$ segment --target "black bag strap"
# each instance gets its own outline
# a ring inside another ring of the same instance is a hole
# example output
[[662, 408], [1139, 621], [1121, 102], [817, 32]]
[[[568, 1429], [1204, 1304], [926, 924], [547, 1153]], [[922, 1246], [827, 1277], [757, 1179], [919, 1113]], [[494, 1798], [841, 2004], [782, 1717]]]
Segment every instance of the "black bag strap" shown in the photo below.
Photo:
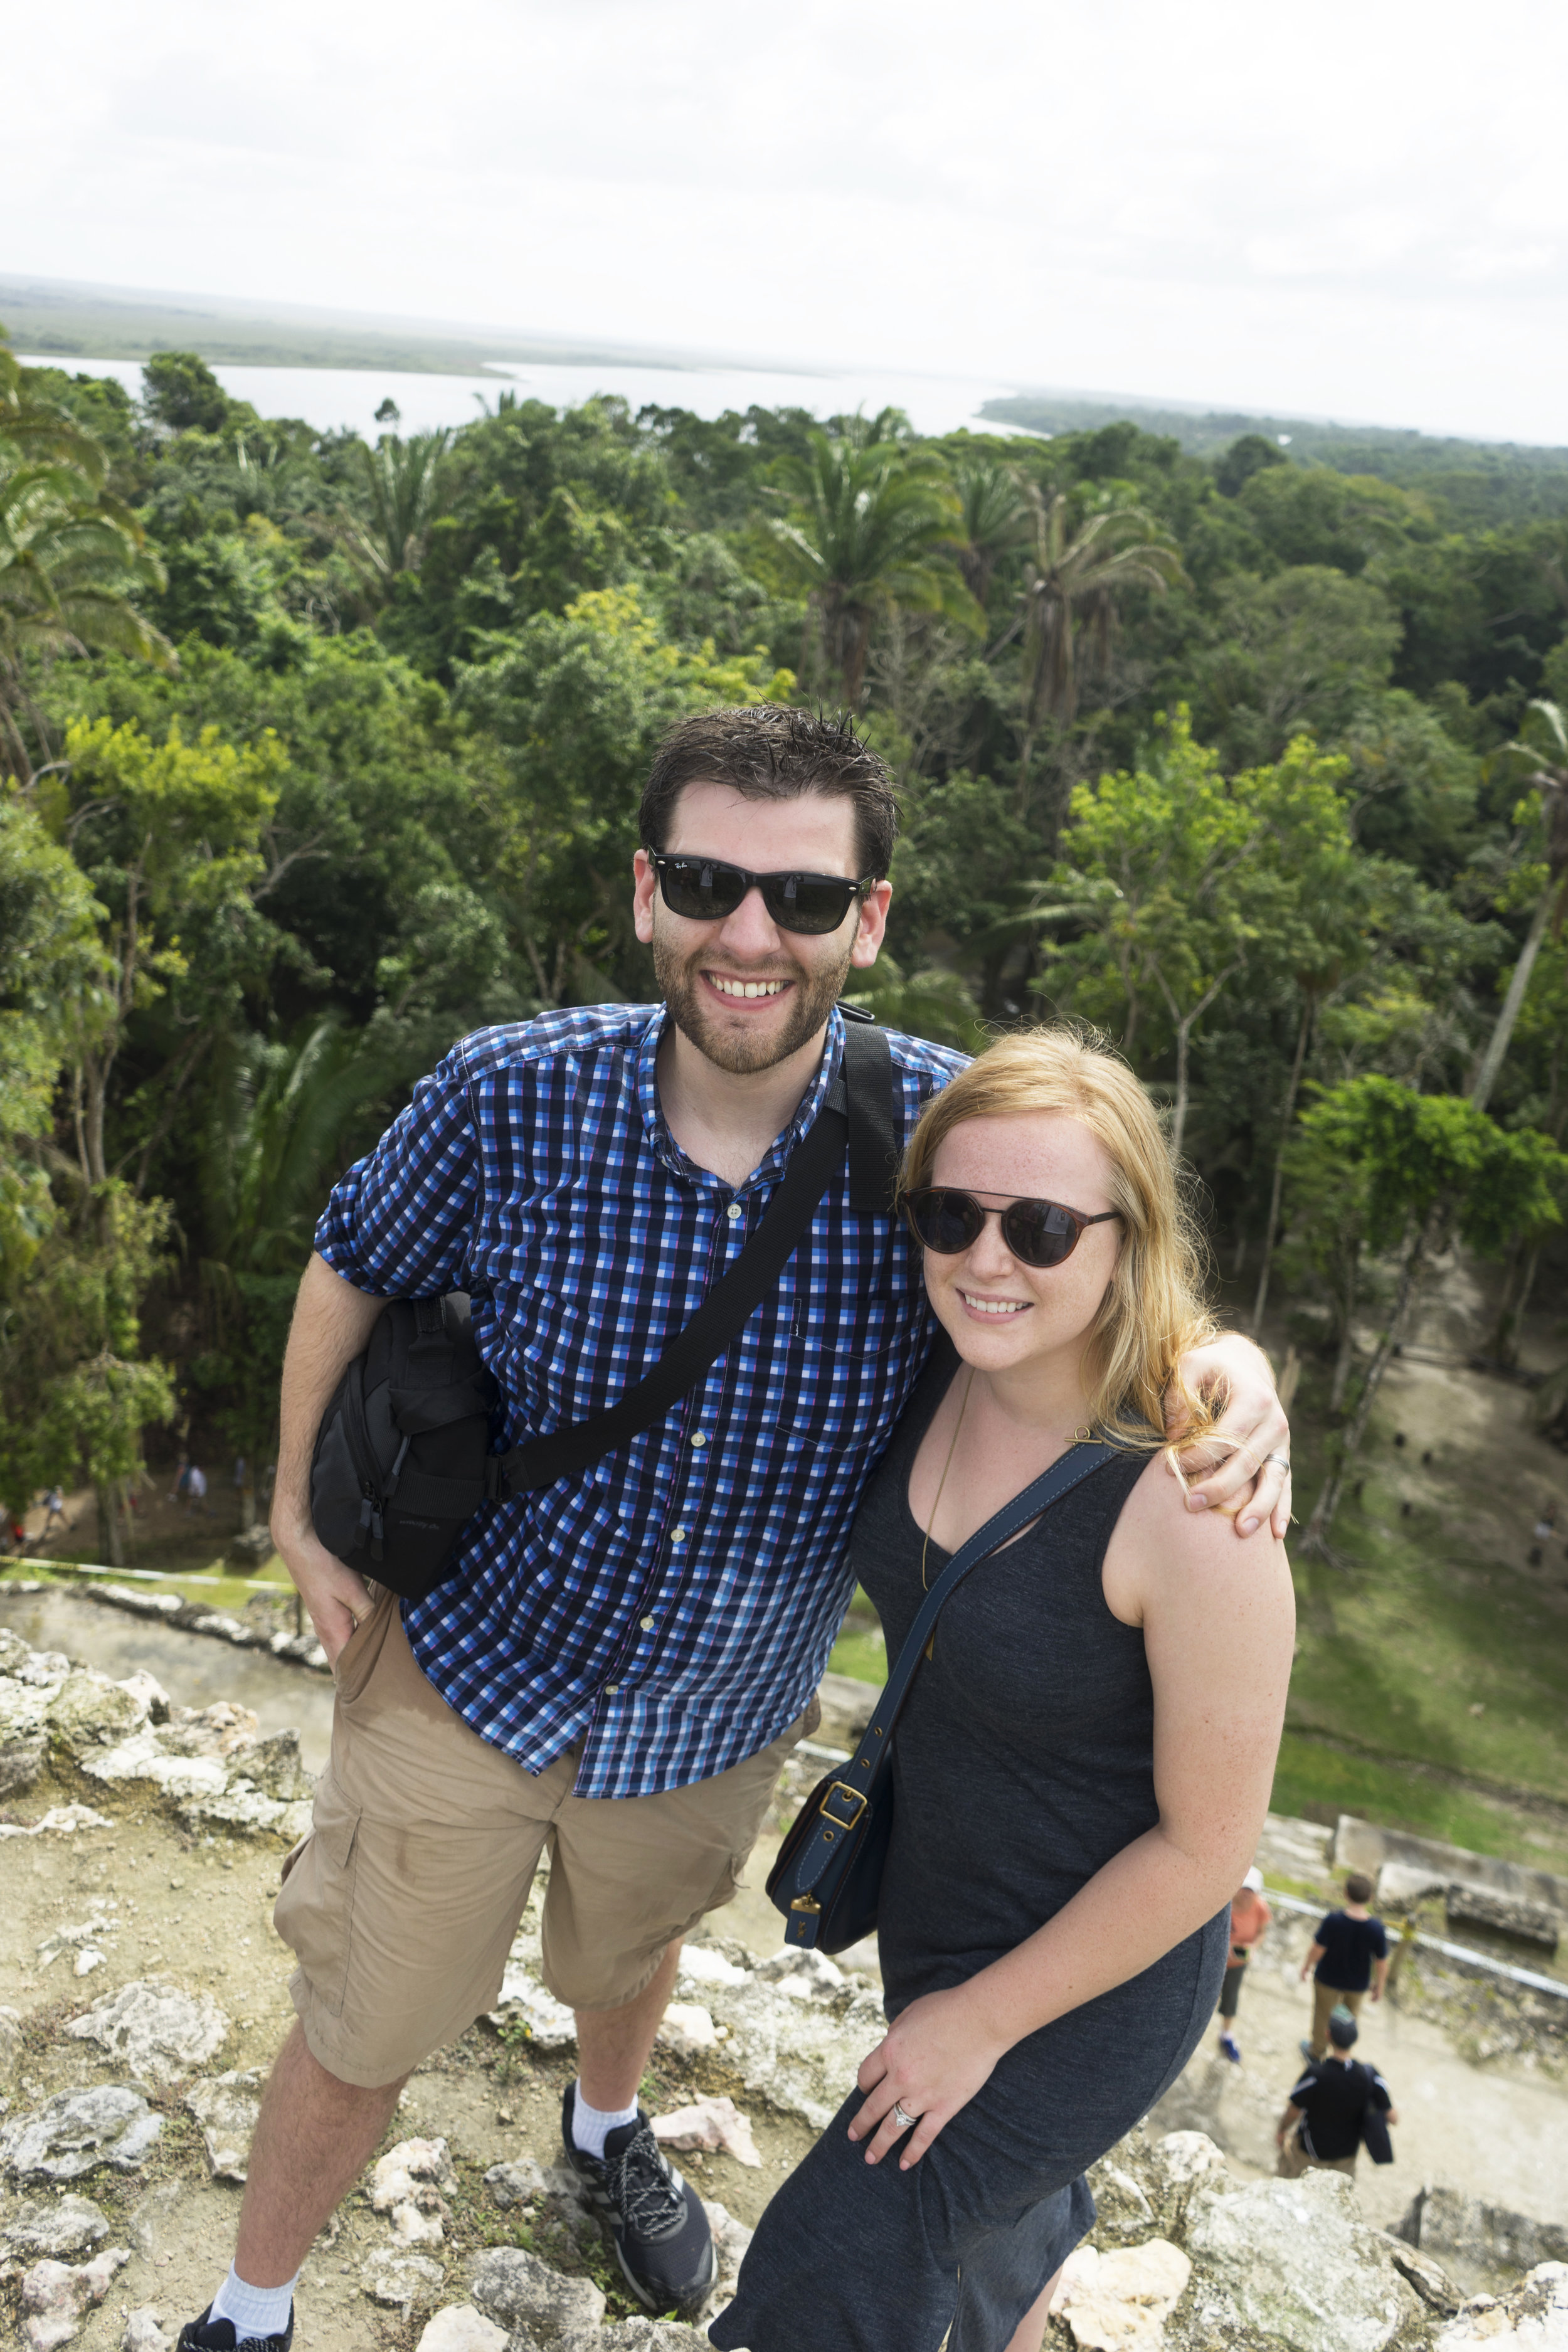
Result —
[[773, 1202], [738, 1257], [648, 1373], [605, 1411], [588, 1421], [526, 1442], [487, 1463], [486, 1493], [492, 1500], [542, 1487], [583, 1469], [661, 1420], [706, 1373], [775, 1284], [814, 1216], [817, 1203], [848, 1156], [852, 1210], [861, 1213], [890, 1214], [894, 1149], [891, 1056], [886, 1034], [858, 1015], [847, 1022], [844, 1066], [810, 1130], [795, 1148]]
[[1110, 1460], [1117, 1450], [1101, 1442], [1079, 1443], [981, 1527], [955, 1554], [924, 1600], [852, 1759], [822, 1793], [816, 1828], [804, 1846], [790, 1884], [797, 1895], [807, 1896], [847, 1834], [859, 1825], [873, 1790], [887, 1767], [894, 1729], [938, 1616], [958, 1584], [975, 1567]]

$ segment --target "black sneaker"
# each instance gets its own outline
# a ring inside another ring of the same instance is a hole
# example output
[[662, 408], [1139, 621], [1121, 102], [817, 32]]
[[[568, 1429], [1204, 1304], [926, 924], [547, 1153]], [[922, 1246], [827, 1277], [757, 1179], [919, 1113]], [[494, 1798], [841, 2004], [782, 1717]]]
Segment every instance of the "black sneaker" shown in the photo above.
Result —
[[182, 2327], [175, 2352], [289, 2352], [294, 2334], [294, 2309], [291, 2302], [287, 2331], [264, 2337], [254, 2336], [237, 2336], [234, 2324], [226, 2318], [213, 2321], [209, 2318], [211, 2305], [195, 2320]]
[[576, 2147], [573, 2131], [574, 2085], [568, 2085], [563, 2101], [563, 2136], [567, 2161], [609, 2223], [619, 2264], [634, 2295], [648, 2309], [658, 2314], [675, 2308], [683, 2318], [696, 2314], [710, 2292], [715, 2278], [715, 2258], [710, 2226], [701, 2202], [659, 2149], [647, 2115], [639, 2109], [637, 2123], [610, 2131], [602, 2160]]

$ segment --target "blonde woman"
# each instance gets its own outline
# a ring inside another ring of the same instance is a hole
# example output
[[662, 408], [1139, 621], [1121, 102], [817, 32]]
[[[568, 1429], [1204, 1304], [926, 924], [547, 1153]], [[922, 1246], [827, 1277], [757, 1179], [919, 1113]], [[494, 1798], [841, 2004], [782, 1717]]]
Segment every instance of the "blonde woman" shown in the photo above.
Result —
[[[775, 2352], [1039, 2352], [1057, 2272], [1094, 2216], [1083, 2170], [1155, 2104], [1204, 2036], [1226, 1967], [1231, 1897], [1249, 1864], [1267, 1806], [1291, 1659], [1294, 1605], [1283, 1548], [1267, 1529], [1244, 1548], [1215, 1514], [1191, 1515], [1163, 1451], [1163, 1404], [1184, 1350], [1209, 1336], [1191, 1239], [1158, 1119], [1123, 1062], [1068, 1031], [1045, 1029], [998, 1042], [929, 1104], [910, 1141], [901, 1183], [932, 1307], [947, 1332], [858, 1510], [854, 1556], [895, 1653], [948, 1558], [1003, 1505], [1089, 1432], [1119, 1450], [1022, 1536], [973, 1570], [943, 1611], [894, 1739], [895, 1832], [882, 1884], [879, 1936], [889, 2030], [860, 2067], [858, 2091], [763, 2216], [732, 2304], [710, 2330], [718, 2347]], [[1191, 1427], [1206, 1425], [1206, 1407], [1188, 1398]]]

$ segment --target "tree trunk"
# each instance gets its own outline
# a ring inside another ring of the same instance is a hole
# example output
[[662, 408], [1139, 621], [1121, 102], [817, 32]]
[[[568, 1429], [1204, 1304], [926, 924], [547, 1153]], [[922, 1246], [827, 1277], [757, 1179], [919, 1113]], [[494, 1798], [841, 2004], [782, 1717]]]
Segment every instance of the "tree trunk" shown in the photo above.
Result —
[[1359, 1452], [1381, 1382], [1401, 1333], [1417, 1283], [1426, 1265], [1432, 1240], [1439, 1224], [1439, 1213], [1435, 1212], [1412, 1244], [1405, 1258], [1393, 1309], [1369, 1365], [1357, 1406], [1309, 1522], [1302, 1549], [1307, 1552], [1325, 1553], [1329, 1533], [1341, 1499], [1348, 1469]]
[[125, 1565], [122, 1515], [119, 1482], [107, 1480], [95, 1489], [98, 1512], [100, 1548], [105, 1555], [105, 1564], [117, 1567]]
[[1289, 1136], [1315, 1007], [1315, 998], [1305, 995], [1282, 1119], [1279, 1149], [1276, 1155], [1263, 1252], [1250, 1330], [1252, 1339], [1257, 1341], [1266, 1307], [1283, 1185], [1283, 1160]]
[[1547, 927], [1554, 894], [1550, 883], [1542, 891], [1494, 1029], [1480, 1061], [1468, 1097], [1475, 1108], [1484, 1111], [1501, 1067]]
[[1190, 1018], [1178, 1024], [1176, 1031], [1177, 1053], [1177, 1079], [1172, 1127], [1171, 1148], [1173, 1158], [1179, 1161], [1181, 1158], [1188, 1101], [1188, 1055], [1191, 1023]]
[[1352, 1315], [1347, 1313], [1336, 1357], [1329, 1401], [1331, 1412], [1336, 1414], [1341, 1411], [1353, 1365], [1354, 1350]]

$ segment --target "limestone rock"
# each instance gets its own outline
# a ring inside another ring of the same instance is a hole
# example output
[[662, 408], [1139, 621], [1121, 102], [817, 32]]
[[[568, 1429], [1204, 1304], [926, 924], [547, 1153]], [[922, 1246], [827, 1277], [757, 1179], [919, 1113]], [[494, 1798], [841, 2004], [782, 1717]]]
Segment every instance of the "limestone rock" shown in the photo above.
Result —
[[0, 1627], [0, 1676], [11, 1676], [32, 1654], [30, 1646], [9, 1627]]
[[597, 2342], [601, 2352], [712, 2352], [706, 2331], [674, 2322], [658, 2321], [638, 2316], [603, 2331]]
[[752, 1971], [739, 1966], [710, 1948], [688, 1944], [682, 1948], [678, 1968], [678, 1983], [687, 1988], [716, 1985], [739, 1986], [751, 1981]]
[[73, 1756], [80, 1757], [92, 1748], [113, 1745], [146, 1722], [149, 1711], [147, 1702], [105, 1675], [87, 1668], [75, 1668], [69, 1673], [49, 1703], [45, 1720], [53, 1735]]
[[436, 2314], [424, 2329], [416, 2352], [506, 2352], [508, 2337], [505, 2330], [485, 2317], [470, 2304], [449, 2305]]
[[230, 2021], [207, 1994], [191, 1995], [168, 1983], [136, 1980], [101, 1998], [64, 2029], [71, 2037], [93, 2041], [139, 2075], [157, 2083], [170, 2083], [203, 2065], [221, 2046], [230, 2030]]
[[150, 2306], [141, 2306], [129, 2312], [121, 2338], [121, 2352], [168, 2352], [173, 2339], [163, 2329], [161, 2312]]
[[116, 2247], [104, 2250], [90, 2263], [77, 2269], [54, 2261], [41, 2261], [23, 2275], [21, 2295], [24, 2338], [31, 2352], [54, 2352], [77, 2334], [89, 2309], [102, 2302], [115, 2274], [131, 2258], [128, 2249]]
[[219, 1701], [203, 1709], [172, 1707], [161, 1744], [169, 1754], [225, 1759], [258, 1740], [258, 1719], [252, 1709], [233, 1702]]
[[0, 1800], [24, 1793], [35, 1784], [42, 1770], [46, 1753], [45, 1743], [41, 1736], [0, 1738]]
[[689, 2105], [653, 2118], [651, 2127], [659, 2144], [678, 2149], [725, 2150], [744, 2165], [760, 2168], [761, 2163], [750, 2122], [729, 2097], [704, 2095]]
[[400, 2243], [442, 2242], [447, 2210], [442, 2192], [454, 2192], [458, 2185], [444, 2138], [413, 2138], [397, 2144], [378, 2161], [373, 2171], [369, 2193], [374, 2210], [390, 2214]]
[[1568, 2352], [1568, 2264], [1551, 2263], [1537, 2265], [1518, 2286], [1500, 2298], [1481, 2295], [1471, 2299], [1456, 2319], [1438, 2332], [1434, 2352], [1470, 2352], [1471, 2347], [1489, 2347], [1489, 2352], [1504, 2352], [1510, 2345], [1519, 2352]]
[[1191, 2256], [1246, 2328], [1277, 2337], [1295, 2352], [1378, 2352], [1424, 2310], [1414, 2290], [1395, 2268], [1386, 2237], [1362, 2222], [1352, 2182], [1342, 2174], [1318, 2170], [1290, 2183], [1275, 2178], [1221, 2193], [1200, 2189], [1190, 2206], [1186, 2242]]
[[9, 2008], [0, 2008], [0, 2081], [8, 2081], [15, 2072], [22, 2046], [21, 2020], [17, 2011]]
[[471, 2299], [483, 2314], [511, 2331], [526, 2334], [550, 2352], [598, 2352], [596, 2337], [606, 2309], [605, 2294], [588, 2279], [563, 2276], [535, 2256], [518, 2248], [495, 2247], [469, 2259], [468, 2273]]
[[1376, 1899], [1380, 1907], [1409, 1911], [1426, 1897], [1444, 1889], [1447, 1878], [1441, 1870], [1425, 1864], [1385, 1862], [1378, 1873]]
[[375, 2249], [365, 2262], [361, 2275], [362, 2290], [376, 2304], [399, 2309], [406, 2320], [416, 2304], [431, 2302], [444, 2286], [446, 2273], [440, 2263], [427, 2257], [391, 2246]]
[[194, 1829], [217, 1823], [225, 1828], [270, 1832], [291, 1845], [310, 1831], [312, 1807], [308, 1800], [286, 1803], [258, 1791], [240, 1774], [217, 1793], [194, 1795], [181, 1806], [182, 1819]]
[[109, 2223], [99, 2207], [89, 2200], [68, 2193], [56, 2200], [26, 2200], [11, 2209], [0, 2231], [0, 2259], [62, 2258], [81, 2253], [109, 2236]]
[[157, 1592], [110, 1583], [95, 1583], [87, 1588], [86, 1598], [134, 1614], [151, 1618], [173, 1618], [184, 1605], [178, 1594]]
[[843, 1972], [830, 1958], [814, 1949], [786, 1947], [759, 1964], [754, 1975], [760, 1982], [774, 1984], [788, 1998], [829, 2000], [849, 1989]]
[[1193, 2267], [1188, 2255], [1164, 2239], [1154, 2238], [1142, 2244], [1102, 2253], [1085, 2244], [1069, 2255], [1050, 2307], [1052, 2315], [1065, 2316], [1079, 2352], [1158, 2352], [1164, 2340], [1163, 2324], [1187, 2285]]
[[670, 2002], [667, 2009], [656, 2038], [658, 2044], [675, 2056], [692, 2057], [719, 2046], [720, 2038], [710, 2011], [696, 2003]]
[[1120, 2151], [1114, 2151], [1092, 2166], [1088, 2178], [1097, 2210], [1096, 2238], [1111, 2242], [1142, 2240], [1153, 2235], [1156, 2215], [1149, 2196], [1133, 2173], [1115, 2159]]
[[108, 1784], [148, 1780], [168, 1796], [178, 1798], [221, 1794], [228, 1776], [223, 1760], [214, 1755], [171, 1753], [164, 1744], [168, 1737], [168, 1727], [158, 1732], [145, 1723], [139, 1730], [113, 1746], [86, 1753], [79, 1760], [89, 1777]]
[[162, 2130], [162, 2121], [140, 2094], [123, 2085], [103, 2085], [58, 2095], [40, 2108], [0, 2128], [0, 2170], [19, 2181], [64, 2181], [81, 2178], [101, 2168], [132, 2172], [144, 2161]]
[[500, 2007], [489, 2014], [489, 2021], [497, 2027], [521, 2024], [527, 2029], [527, 2040], [536, 2047], [546, 2051], [568, 2047], [575, 2042], [575, 2021], [572, 2011], [554, 1999], [525, 1967], [510, 1960], [504, 1971]]
[[1466, 2196], [1449, 2188], [1427, 2185], [1418, 2191], [1395, 2234], [1426, 2252], [1454, 2255], [1485, 2271], [1522, 2272], [1545, 2263], [1568, 2263], [1568, 2225], [1539, 2221]]
[[144, 1669], [138, 1669], [130, 1675], [120, 1679], [119, 1687], [125, 1691], [141, 1705], [151, 1721], [158, 1726], [169, 1720], [172, 1704], [168, 1694], [155, 1677]]
[[288, 1803], [309, 1800], [313, 1795], [314, 1780], [303, 1764], [299, 1730], [288, 1728], [236, 1746], [229, 1758], [233, 1772], [245, 1777], [260, 1794]]
[[716, 2262], [714, 2296], [726, 2302], [733, 2296], [740, 2269], [754, 2232], [731, 2214], [721, 2202], [702, 2200], [713, 2240]]
[[111, 1827], [110, 1819], [87, 1805], [74, 1804], [49, 1808], [37, 1822], [30, 1824], [0, 1823], [0, 1839], [60, 1834], [70, 1835], [82, 1829]]
[[547, 2185], [543, 2172], [533, 2158], [526, 2158], [500, 2163], [490, 2168], [483, 2177], [495, 2202], [504, 2210], [545, 2194]]
[[213, 2178], [244, 2183], [247, 2178], [249, 2150], [259, 2114], [261, 2077], [256, 2071], [233, 2072], [198, 2081], [190, 2087], [184, 2104], [200, 2126], [209, 2171]]

